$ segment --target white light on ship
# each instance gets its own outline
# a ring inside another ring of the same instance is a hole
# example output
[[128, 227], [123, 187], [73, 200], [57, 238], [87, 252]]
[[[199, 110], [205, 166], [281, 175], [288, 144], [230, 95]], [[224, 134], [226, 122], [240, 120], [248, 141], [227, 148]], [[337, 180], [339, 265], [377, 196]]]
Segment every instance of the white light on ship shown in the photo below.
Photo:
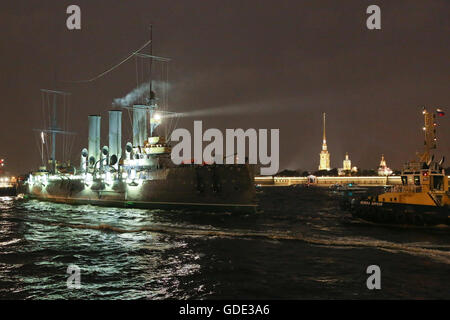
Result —
[[129, 176], [127, 176], [126, 182], [129, 184], [133, 182], [135, 180], [136, 176], [136, 171], [135, 169], [131, 169], [130, 172]]
[[136, 177], [136, 170], [134, 169], [133, 168], [130, 172], [130, 174], [129, 179], [134, 180]]
[[48, 178], [47, 175], [44, 175], [42, 179], [42, 184], [43, 182], [44, 187], [47, 186], [48, 182]]
[[154, 116], [155, 121], [156, 120], [160, 120], [161, 119], [161, 115], [158, 113], [157, 112]]
[[108, 171], [105, 176], [105, 180], [107, 184], [111, 184], [112, 180], [110, 171], [109, 173]]
[[87, 173], [85, 179], [85, 183], [89, 188], [92, 185], [93, 181], [93, 177], [91, 173]]

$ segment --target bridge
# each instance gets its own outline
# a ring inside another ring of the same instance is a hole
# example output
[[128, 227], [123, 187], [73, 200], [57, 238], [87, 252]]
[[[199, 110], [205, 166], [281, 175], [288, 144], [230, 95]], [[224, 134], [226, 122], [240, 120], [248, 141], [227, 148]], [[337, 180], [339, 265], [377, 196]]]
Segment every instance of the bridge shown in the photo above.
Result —
[[305, 177], [291, 177], [269, 176], [258, 176], [254, 179], [256, 185], [267, 186], [286, 186], [298, 184], [308, 184], [327, 187], [336, 184], [348, 184], [350, 183], [362, 186], [374, 186], [397, 185], [401, 184], [401, 176], [342, 176], [332, 177], [328, 176], [312, 177], [313, 176]]

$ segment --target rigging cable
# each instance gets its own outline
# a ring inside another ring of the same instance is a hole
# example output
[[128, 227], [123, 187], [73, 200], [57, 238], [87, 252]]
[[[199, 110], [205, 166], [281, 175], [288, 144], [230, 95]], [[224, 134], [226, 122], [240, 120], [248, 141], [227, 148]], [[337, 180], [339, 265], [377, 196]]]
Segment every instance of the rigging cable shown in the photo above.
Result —
[[151, 43], [151, 39], [142, 46], [137, 50], [133, 52], [128, 56], [120, 62], [115, 65], [109, 69], [92, 78], [83, 80], [69, 81], [62, 81], [60, 82], [71, 83], [86, 83], [94, 81], [102, 77], [115, 69], [121, 65], [126, 62], [134, 56]]
[[[64, 95], [63, 97], [63, 110], [62, 114], [63, 120], [63, 127], [62, 125], [63, 130], [66, 130], [66, 100]], [[62, 161], [64, 164], [66, 153], [65, 155], [66, 149], [66, 135], [63, 135], [62, 140]]]

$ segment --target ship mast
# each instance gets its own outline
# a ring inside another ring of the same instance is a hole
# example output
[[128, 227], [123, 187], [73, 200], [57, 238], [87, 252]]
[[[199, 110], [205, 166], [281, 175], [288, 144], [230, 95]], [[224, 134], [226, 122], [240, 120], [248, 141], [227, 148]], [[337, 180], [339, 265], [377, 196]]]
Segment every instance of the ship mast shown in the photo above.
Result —
[[153, 55], [153, 25], [150, 25], [150, 39], [146, 42], [149, 47], [148, 51], [145, 53], [141, 52], [144, 48], [143, 46], [133, 54], [136, 62], [136, 71], [137, 87], [140, 92], [140, 88], [144, 88], [145, 92], [132, 105], [121, 105], [121, 107], [132, 111], [133, 115], [132, 125], [133, 137], [133, 146], [141, 146], [145, 145], [148, 137], [152, 137], [156, 129], [161, 123], [162, 113], [171, 113], [165, 110], [161, 110], [157, 103], [157, 99], [155, 95], [153, 83], [153, 75], [154, 71], [157, 72], [157, 69], [154, 70], [154, 62], [160, 62], [166, 64], [172, 59]]
[[150, 46], [149, 48], [150, 52], [149, 71], [149, 99], [151, 99], [152, 95], [152, 74], [153, 52], [152, 47], [153, 49], [153, 38], [152, 33], [153, 35], [152, 28], [153, 30], [153, 25], [150, 25]]
[[153, 132], [156, 126], [155, 123], [154, 118], [155, 110], [157, 106], [155, 102], [155, 96], [153, 91], [151, 90], [153, 89], [152, 82], [152, 75], [153, 53], [153, 25], [150, 25], [150, 44], [149, 51], [150, 49], [149, 58], [149, 95], [148, 99], [150, 107], [149, 109], [150, 129], [150, 137], [154, 136], [153, 135]]
[[56, 138], [57, 134], [66, 135], [73, 135], [76, 133], [66, 131], [58, 125], [58, 111], [57, 113], [58, 105], [58, 96], [62, 97], [63, 101], [62, 105], [59, 106], [63, 108], [63, 116], [66, 117], [67, 110], [66, 110], [66, 97], [71, 95], [70, 93], [62, 91], [43, 89], [41, 89], [42, 96], [44, 104], [52, 105], [50, 113], [49, 122], [48, 128], [42, 129], [35, 129], [35, 131], [39, 131], [42, 137], [44, 137], [44, 133], [48, 133], [51, 134], [51, 166], [50, 170], [52, 173], [56, 173]]

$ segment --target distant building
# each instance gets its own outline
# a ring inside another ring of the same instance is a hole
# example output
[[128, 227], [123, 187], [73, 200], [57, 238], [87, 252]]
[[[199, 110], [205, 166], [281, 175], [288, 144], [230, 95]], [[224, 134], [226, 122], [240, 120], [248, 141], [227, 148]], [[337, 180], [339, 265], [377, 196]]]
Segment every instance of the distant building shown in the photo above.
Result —
[[345, 158], [343, 162], [343, 170], [347, 170], [350, 171], [351, 169], [351, 160], [349, 158], [348, 153], [346, 153]]
[[393, 172], [387, 165], [385, 159], [384, 160], [384, 155], [382, 155], [379, 167], [378, 168], [378, 175], [381, 176], [388, 176], [392, 174]]
[[348, 173], [355, 173], [357, 172], [357, 168], [355, 165], [352, 169], [351, 163], [351, 159], [350, 161], [349, 157], [347, 152], [343, 161], [343, 168], [339, 168], [338, 170], [338, 174], [342, 176]]
[[320, 153], [320, 161], [318, 169], [321, 170], [329, 170], [331, 169], [330, 164], [330, 155], [327, 149], [326, 138], [326, 115], [327, 114], [323, 113], [323, 141], [322, 150]]

